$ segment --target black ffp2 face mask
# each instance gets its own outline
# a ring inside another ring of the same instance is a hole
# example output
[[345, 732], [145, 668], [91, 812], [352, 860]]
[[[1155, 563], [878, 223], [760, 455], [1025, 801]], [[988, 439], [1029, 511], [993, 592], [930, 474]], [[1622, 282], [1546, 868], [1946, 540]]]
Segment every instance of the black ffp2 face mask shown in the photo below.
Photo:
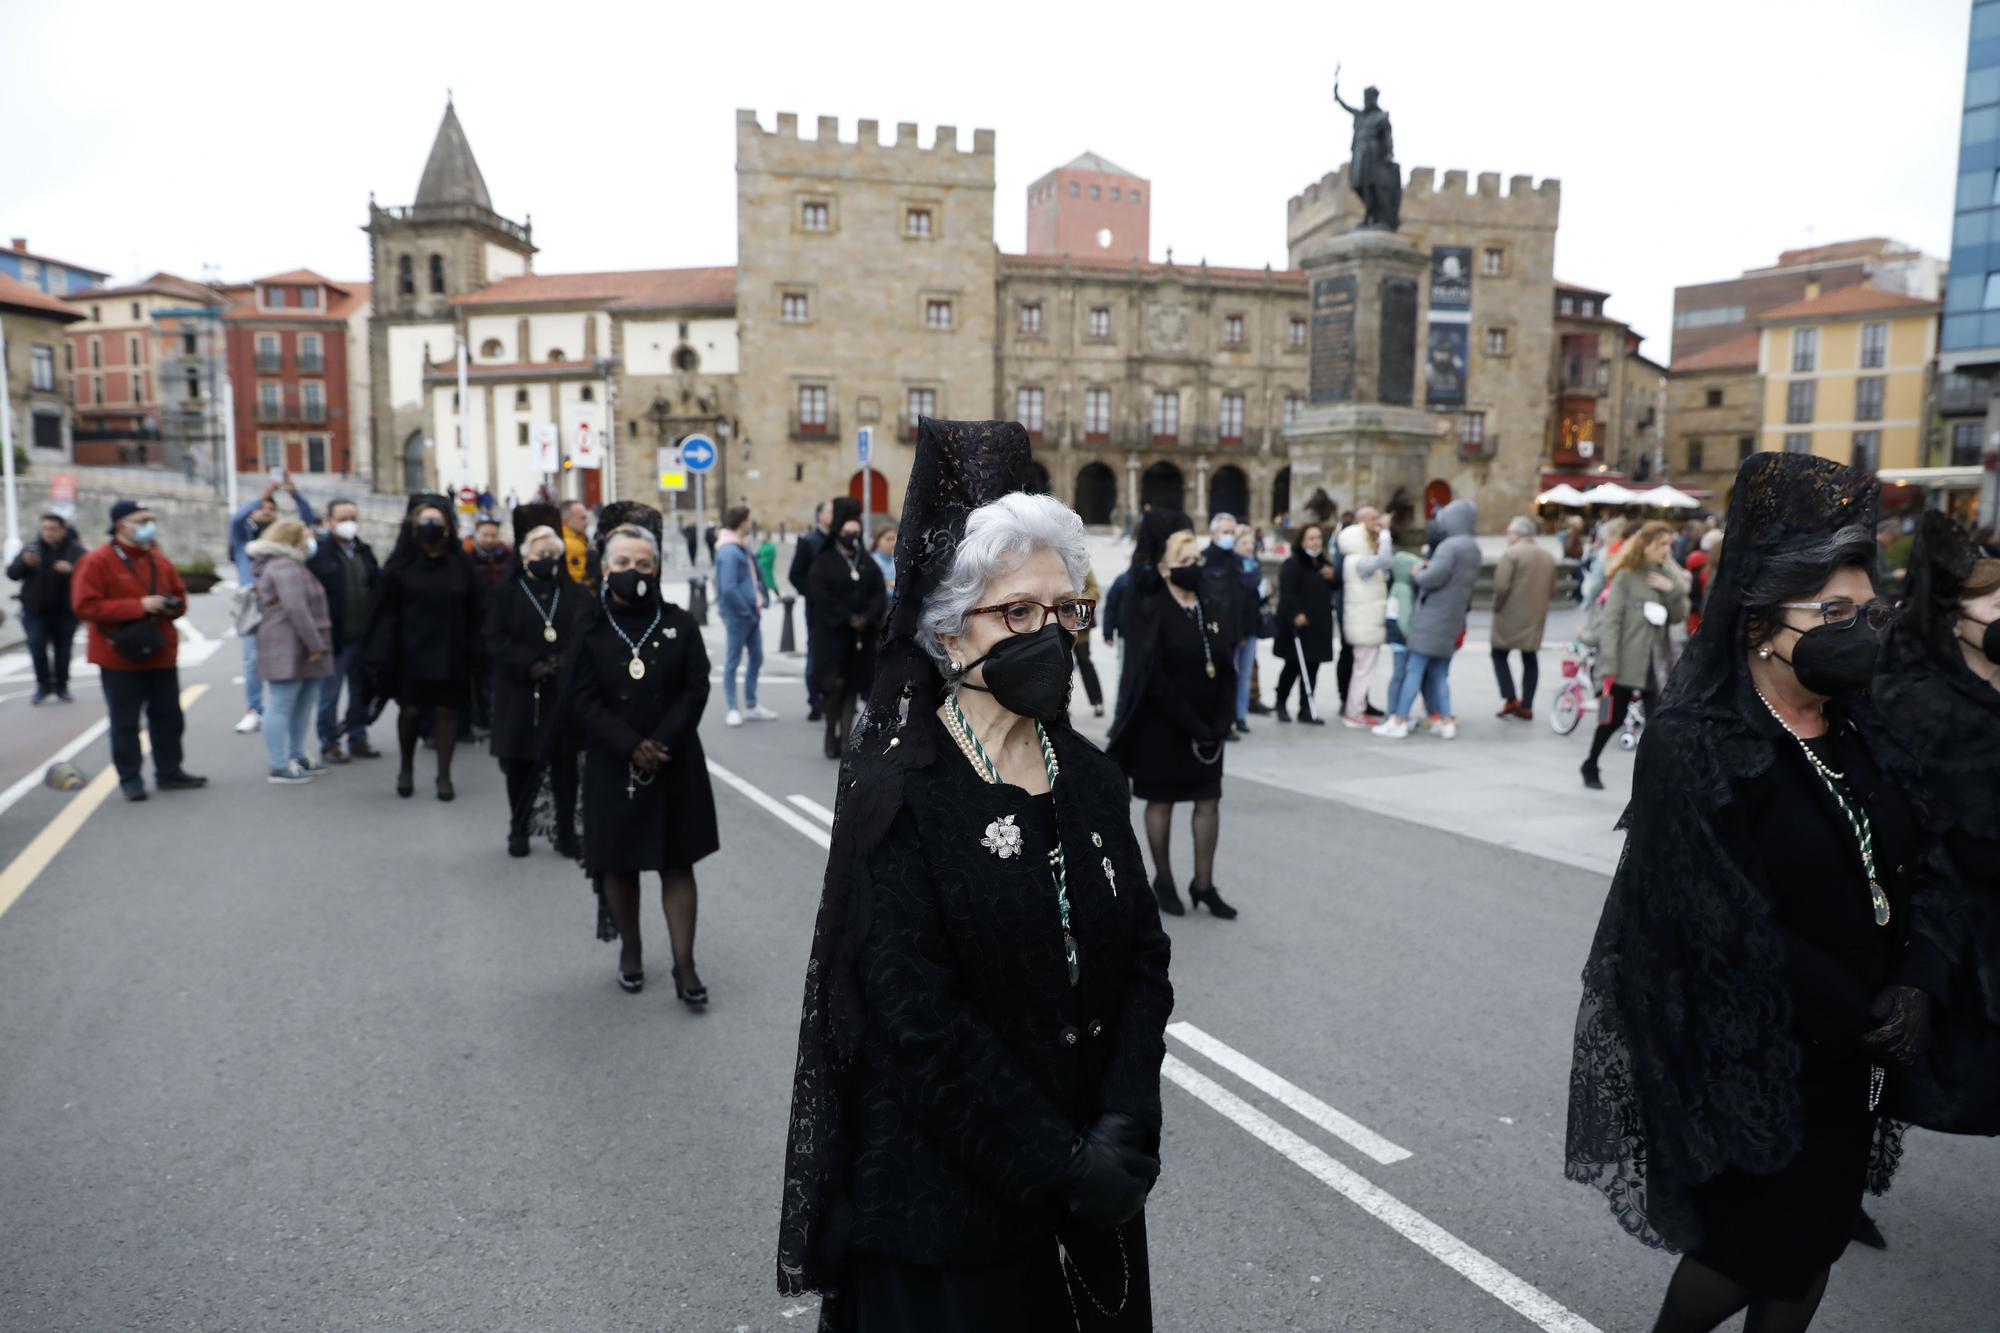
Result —
[[1832, 699], [1866, 690], [1872, 682], [1879, 651], [1879, 638], [1872, 624], [1862, 618], [1846, 626], [1820, 626], [1801, 634], [1789, 662], [1801, 685], [1816, 694]]
[[637, 607], [648, 606], [657, 595], [658, 584], [655, 576], [636, 569], [625, 569], [606, 574], [605, 584], [611, 595], [624, 605]]
[[989, 692], [1001, 706], [1017, 715], [1052, 723], [1067, 716], [1073, 665], [1073, 637], [1053, 622], [1034, 634], [1012, 635], [966, 668], [983, 666], [983, 686], [965, 682], [962, 687]]
[[1169, 573], [1169, 579], [1172, 584], [1186, 591], [1198, 591], [1202, 581], [1202, 569], [1197, 563], [1173, 568]]
[[539, 557], [526, 562], [525, 568], [530, 577], [540, 581], [552, 581], [556, 578], [560, 564], [560, 557]]
[[2000, 664], [2000, 618], [1984, 622], [1961, 612], [1961, 618], [1975, 626], [1983, 626], [1983, 634], [1975, 639], [1961, 639], [1977, 649], [1991, 662]]

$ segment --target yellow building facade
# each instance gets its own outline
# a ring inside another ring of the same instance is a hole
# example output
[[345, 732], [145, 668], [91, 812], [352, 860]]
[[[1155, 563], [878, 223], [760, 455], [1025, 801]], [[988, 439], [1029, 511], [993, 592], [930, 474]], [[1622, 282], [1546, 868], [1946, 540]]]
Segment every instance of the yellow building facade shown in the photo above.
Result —
[[1851, 287], [1823, 294], [1810, 291], [1806, 299], [1768, 311], [1759, 322], [1758, 371], [1763, 383], [1760, 449], [1815, 454], [1877, 473], [1921, 464], [1926, 388], [1937, 345], [1938, 303], [1866, 287]]

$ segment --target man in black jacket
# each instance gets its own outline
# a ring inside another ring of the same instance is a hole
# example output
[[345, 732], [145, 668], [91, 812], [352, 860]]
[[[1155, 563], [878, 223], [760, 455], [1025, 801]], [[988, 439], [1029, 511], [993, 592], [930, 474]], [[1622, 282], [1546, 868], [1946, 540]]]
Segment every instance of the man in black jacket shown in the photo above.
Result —
[[[359, 537], [358, 508], [351, 499], [335, 499], [327, 508], [327, 529], [307, 565], [324, 587], [332, 628], [336, 668], [318, 695], [317, 730], [325, 762], [344, 765], [352, 758], [378, 758], [381, 752], [368, 742], [366, 727], [369, 698], [364, 644], [373, 592], [379, 579], [379, 565], [371, 548]], [[348, 688], [348, 708], [344, 721], [340, 719], [338, 706], [343, 680]]]
[[1248, 734], [1247, 713], [1250, 663], [1254, 655], [1258, 622], [1259, 581], [1254, 560], [1248, 562], [1235, 550], [1237, 526], [1234, 516], [1220, 512], [1210, 518], [1211, 542], [1203, 552], [1201, 598], [1220, 627], [1219, 653], [1232, 659], [1238, 674], [1237, 698], [1234, 704], [1235, 728], [1230, 737]]
[[[823, 501], [814, 510], [814, 527], [799, 537], [788, 573], [788, 580], [799, 598], [801, 615], [807, 628], [812, 624], [810, 607], [809, 586], [812, 566], [820, 550], [826, 541], [831, 520], [832, 501]], [[808, 631], [804, 670], [807, 686], [809, 708], [808, 721], [821, 720], [823, 701], [815, 677], [811, 635]]]
[[31, 703], [38, 706], [52, 696], [62, 702], [73, 702], [69, 689], [69, 673], [73, 640], [79, 624], [71, 605], [71, 574], [86, 552], [75, 530], [59, 515], [43, 514], [37, 538], [26, 543], [6, 570], [8, 578], [20, 583], [21, 616], [37, 684]]

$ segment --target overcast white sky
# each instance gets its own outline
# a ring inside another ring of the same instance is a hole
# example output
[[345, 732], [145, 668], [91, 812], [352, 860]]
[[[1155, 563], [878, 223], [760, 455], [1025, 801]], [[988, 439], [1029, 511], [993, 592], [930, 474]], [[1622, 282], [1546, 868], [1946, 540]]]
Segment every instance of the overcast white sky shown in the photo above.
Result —
[[131, 276], [156, 269], [240, 279], [306, 265], [336, 278], [366, 277], [365, 202], [410, 203], [450, 86], [498, 210], [534, 220], [541, 272], [733, 263], [735, 108], [839, 116], [848, 139], [858, 117], [940, 124], [998, 132], [997, 240], [1008, 251], [1023, 247], [1025, 185], [1088, 147], [1153, 180], [1152, 256], [1244, 266], [1283, 265], [1286, 198], [1346, 159], [1348, 120], [1329, 100], [1333, 63], [1344, 63], [1343, 91], [1379, 84], [1403, 164], [1563, 180], [1558, 275], [1613, 292], [1610, 310], [1648, 335], [1647, 353], [1665, 359], [1673, 287], [1772, 262], [1781, 248], [1881, 233], [1947, 252], [1969, 0], [1690, 0], [1663, 6], [1580, 0], [1166, 4], [995, 3], [481, 4], [60, 3], [8, 0], [0, 8], [0, 238], [25, 234], [37, 251]]

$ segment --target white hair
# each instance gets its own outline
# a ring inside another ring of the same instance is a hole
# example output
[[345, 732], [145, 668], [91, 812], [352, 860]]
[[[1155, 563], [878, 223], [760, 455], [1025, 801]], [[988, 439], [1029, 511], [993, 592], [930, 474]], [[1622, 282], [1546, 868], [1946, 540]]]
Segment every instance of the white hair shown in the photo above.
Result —
[[521, 541], [519, 548], [525, 560], [528, 551], [533, 549], [537, 543], [545, 539], [553, 541], [562, 546], [562, 540], [553, 527], [546, 525], [538, 525], [527, 532]]
[[640, 541], [649, 548], [657, 565], [661, 557], [661, 550], [659, 542], [649, 530], [636, 524], [620, 524], [605, 534], [600, 548], [604, 562], [608, 563], [612, 543], [617, 540], [624, 539]]
[[1518, 516], [1509, 521], [1507, 532], [1525, 537], [1531, 537], [1535, 535], [1536, 527], [1532, 520], [1524, 516]]
[[1218, 512], [1210, 517], [1209, 529], [1212, 535], [1220, 532], [1222, 524], [1227, 523], [1234, 525], [1237, 521], [1234, 516], [1226, 512]]
[[916, 632], [918, 643], [942, 666], [949, 658], [941, 638], [965, 634], [969, 615], [991, 581], [1014, 573], [1037, 551], [1052, 550], [1062, 557], [1073, 590], [1081, 592], [1089, 562], [1082, 521], [1071, 509], [1051, 496], [1014, 492], [973, 510], [952, 558], [950, 569], [925, 599]]

